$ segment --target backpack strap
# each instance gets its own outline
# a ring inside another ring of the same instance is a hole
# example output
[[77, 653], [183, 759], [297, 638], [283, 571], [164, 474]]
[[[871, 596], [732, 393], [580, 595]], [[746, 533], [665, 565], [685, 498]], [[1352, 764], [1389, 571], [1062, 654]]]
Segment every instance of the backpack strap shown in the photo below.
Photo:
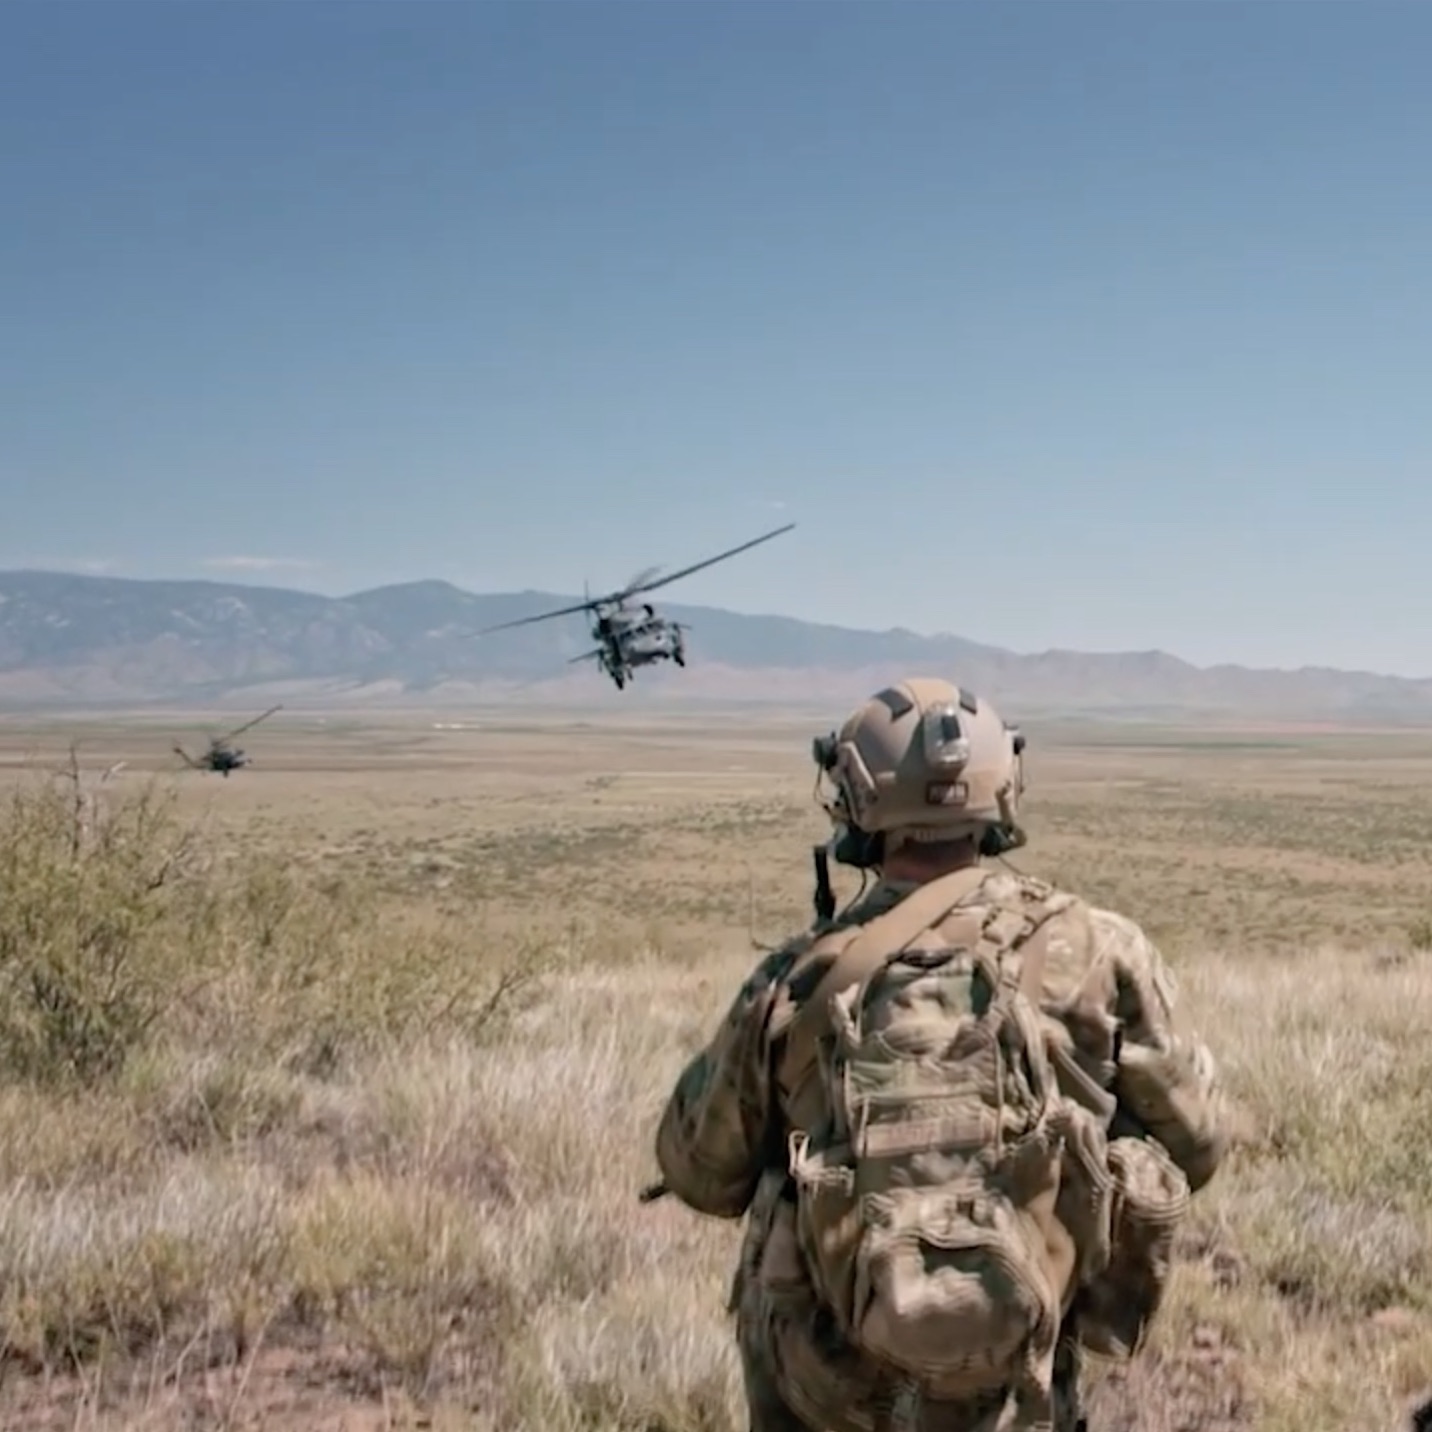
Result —
[[894, 906], [855, 930], [837, 951], [814, 989], [792, 1017], [783, 1034], [779, 1063], [779, 1083], [788, 1090], [794, 1108], [811, 1076], [818, 1070], [817, 1045], [829, 1026], [828, 998], [835, 992], [857, 982], [939, 922], [982, 885], [991, 873], [978, 863], [950, 873], [915, 889]]
[[[1012, 910], [1001, 911], [987, 926], [980, 942], [994, 956], [1005, 942], [998, 935], [1010, 932], [999, 930], [999, 923], [1007, 918], [1019, 925], [1021, 965], [1017, 976], [1017, 989], [1025, 995], [1044, 1034], [1045, 1049], [1057, 1073], [1060, 1092], [1094, 1114], [1101, 1125], [1107, 1129], [1116, 1109], [1115, 1098], [1087, 1073], [1072, 1052], [1069, 1034], [1056, 1006], [1045, 1009], [1042, 985], [1048, 957], [1048, 921], [1071, 905], [1069, 898], [1056, 895], [1029, 906], [1022, 917]], [[1006, 979], [1007, 993], [1014, 994], [1016, 979]]]
[[[1046, 902], [1024, 912], [1008, 912], [1017, 915], [1019, 929], [1012, 934], [1022, 937], [1019, 948], [1020, 964], [1017, 976], [1011, 981], [1015, 988], [1026, 997], [1037, 1013], [1041, 1002], [1042, 989], [1048, 954], [1047, 923], [1058, 912], [1058, 908]], [[993, 939], [1002, 954], [1014, 941], [1007, 941], [986, 931], [981, 939]]]

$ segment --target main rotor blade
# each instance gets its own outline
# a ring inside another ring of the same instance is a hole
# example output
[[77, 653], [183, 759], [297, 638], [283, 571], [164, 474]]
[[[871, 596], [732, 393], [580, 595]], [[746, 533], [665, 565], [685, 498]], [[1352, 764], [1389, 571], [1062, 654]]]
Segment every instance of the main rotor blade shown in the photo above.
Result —
[[495, 625], [470, 634], [474, 637], [584, 611], [595, 609], [604, 599], [600, 599], [586, 601], [567, 607]]
[[619, 599], [630, 595], [638, 591], [647, 589], [642, 584], [647, 583], [661, 571], [661, 565], [656, 565], [643, 570], [631, 578], [627, 585], [617, 595]]
[[583, 653], [575, 657], [568, 659], [568, 664], [573, 664], [584, 661], [599, 658], [602, 654], [602, 650], [598, 648]]
[[622, 595], [629, 596], [656, 589], [669, 583], [731, 557], [793, 529], [797, 524], [790, 523], [723, 552], [679, 570], [643, 586], [632, 586], [625, 590]]
[[256, 725], [282, 708], [281, 704], [275, 706], [231, 731], [226, 735], [215, 740], [211, 744], [226, 742]]
[[661, 569], [655, 566], [640, 573], [624, 588], [613, 593], [566, 607], [495, 625], [470, 634], [474, 637], [585, 611], [591, 611], [607, 605], [618, 605], [626, 598], [644, 592], [653, 590], [738, 554], [793, 529], [797, 524], [789, 523], [725, 551], [672, 573], [655, 581], [647, 580]]

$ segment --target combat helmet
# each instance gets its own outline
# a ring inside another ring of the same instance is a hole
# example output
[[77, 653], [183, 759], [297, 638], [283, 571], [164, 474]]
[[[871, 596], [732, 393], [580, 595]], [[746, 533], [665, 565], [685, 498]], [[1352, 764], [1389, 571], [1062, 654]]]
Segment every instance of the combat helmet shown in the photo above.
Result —
[[993, 856], [1023, 844], [1026, 837], [1015, 821], [1022, 790], [1024, 737], [985, 700], [949, 682], [931, 678], [911, 678], [881, 690], [853, 712], [838, 731], [813, 740], [813, 758], [834, 789], [833, 798], [821, 802], [838, 831], [830, 852], [842, 863], [864, 869], [880, 864], [906, 842], [940, 842], [973, 836], [982, 855]]

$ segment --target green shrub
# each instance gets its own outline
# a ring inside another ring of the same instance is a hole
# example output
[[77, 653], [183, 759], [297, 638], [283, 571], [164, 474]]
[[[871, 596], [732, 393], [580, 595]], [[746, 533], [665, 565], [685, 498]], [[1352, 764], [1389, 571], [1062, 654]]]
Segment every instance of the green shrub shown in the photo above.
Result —
[[156, 781], [130, 788], [84, 783], [75, 768], [60, 778], [42, 776], [17, 786], [0, 812], [0, 1077], [44, 1084], [91, 1085], [120, 1076], [144, 1048], [192, 1051], [322, 1077], [359, 1050], [438, 1033], [488, 1037], [515, 1006], [512, 997], [552, 960], [520, 940], [502, 961], [489, 960], [470, 921], [387, 899], [373, 881], [322, 875], [283, 852], [254, 853], [206, 841], [179, 817], [173, 792]]
[[183, 882], [193, 847], [174, 815], [173, 802], [154, 783], [115, 803], [82, 788], [77, 770], [67, 780], [45, 779], [15, 788], [0, 820], [0, 1072], [41, 1081], [90, 1081], [116, 1073], [145, 1039], [171, 993], [174, 948], [165, 937], [174, 906], [174, 887]]

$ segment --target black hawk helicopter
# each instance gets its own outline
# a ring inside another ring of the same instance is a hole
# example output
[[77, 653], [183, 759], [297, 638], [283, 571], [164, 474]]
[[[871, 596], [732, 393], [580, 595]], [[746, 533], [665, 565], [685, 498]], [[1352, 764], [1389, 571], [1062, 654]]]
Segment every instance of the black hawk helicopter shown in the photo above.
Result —
[[283, 708], [277, 705], [221, 737], [210, 737], [208, 749], [197, 759], [193, 758], [176, 742], [172, 749], [193, 769], [217, 772], [227, 778], [231, 772], [250, 764], [251, 759], [241, 748], [233, 748], [228, 743], [234, 738]]
[[621, 691], [639, 667], [670, 660], [682, 667], [686, 665], [684, 635], [687, 625], [658, 614], [650, 603], [629, 608], [628, 601], [730, 557], [793, 529], [796, 523], [789, 523], [730, 549], [657, 579], [661, 567], [652, 567], [636, 575], [622, 590], [560, 609], [504, 623], [478, 631], [476, 636], [581, 612], [595, 613], [590, 635], [599, 645], [568, 663], [595, 660]]

